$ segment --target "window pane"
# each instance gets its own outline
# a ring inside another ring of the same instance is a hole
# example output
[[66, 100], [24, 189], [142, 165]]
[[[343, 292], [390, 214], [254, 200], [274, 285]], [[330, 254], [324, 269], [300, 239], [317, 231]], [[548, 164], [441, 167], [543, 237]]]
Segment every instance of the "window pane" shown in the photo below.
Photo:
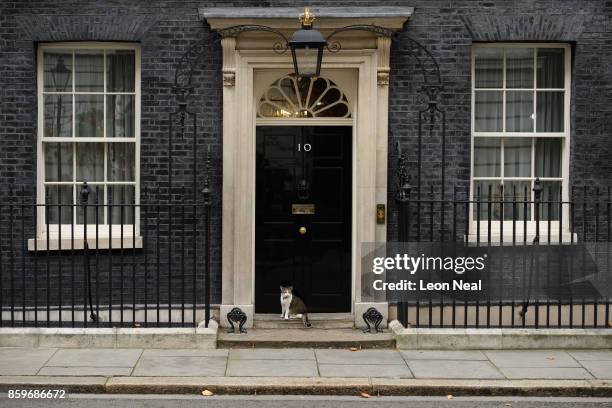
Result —
[[[512, 221], [513, 219], [520, 220], [530, 219], [531, 199], [531, 181], [510, 181], [506, 180], [504, 183], [504, 201], [509, 202], [504, 204], [504, 219]], [[522, 226], [516, 224], [516, 232], [522, 231]]]
[[561, 143], [561, 139], [557, 138], [538, 138], [536, 141], [535, 164], [535, 177], [561, 177], [561, 164], [562, 158]]
[[533, 92], [527, 91], [508, 91], [506, 95], [506, 132], [533, 132]]
[[[81, 199], [80, 193], [82, 189], [82, 185], [76, 185], [76, 195], [78, 203], [79, 204], [76, 209], [77, 224], [80, 224], [95, 225], [96, 221], [102, 225], [104, 222], [104, 187], [97, 185], [89, 185], [89, 192], [86, 209], [87, 209], [87, 219], [85, 219]], [[97, 220], [96, 217], [96, 208], [97, 210]]]
[[43, 131], [44, 137], [72, 137], [72, 95], [44, 95], [44, 129]]
[[75, 95], [76, 105], [76, 137], [103, 137], [103, 95]]
[[108, 181], [135, 181], [135, 152], [133, 143], [108, 143], [108, 161], [107, 163], [108, 175]]
[[128, 224], [133, 223], [134, 217], [133, 218], [134, 207], [130, 204], [135, 204], [134, 197], [134, 186], [126, 185], [108, 185], [108, 195], [109, 193], [108, 201], [111, 206], [109, 212], [110, 219], [109, 223], [114, 224]]
[[475, 84], [476, 88], [501, 88], [503, 85], [503, 50], [499, 48], [475, 48]]
[[[501, 185], [500, 181], [475, 181], [474, 186], [473, 198], [474, 204], [473, 206], [474, 210], [474, 221], [486, 221], [490, 218], [492, 220], [500, 220]], [[480, 213], [479, 219], [478, 217], [478, 213]], [[478, 206], [478, 201], [481, 204]], [[478, 210], [480, 206], [480, 212]]]
[[504, 141], [504, 177], [531, 177], [531, 158], [532, 138], [524, 138], [506, 138]]
[[563, 132], [564, 126], [564, 91], [537, 91], [537, 132]]
[[475, 91], [475, 132], [502, 132], [502, 116], [503, 112], [502, 107], [502, 91]]
[[[540, 220], [559, 220], [559, 207], [561, 187], [561, 181], [542, 181], [542, 192], [540, 208]], [[545, 233], [543, 230], [543, 236]]]
[[474, 177], [500, 177], [501, 151], [501, 138], [480, 138], [474, 138]]
[[106, 127], [107, 137], [135, 137], [134, 125], [135, 123], [135, 97], [132, 95], [109, 95], [107, 98], [107, 108]]
[[72, 90], [72, 52], [67, 50], [49, 50], [43, 52], [44, 68], [43, 90], [47, 92], [63, 92]]
[[107, 51], [106, 55], [107, 61], [107, 92], [134, 92], [135, 76], [135, 55], [133, 50], [115, 50], [113, 51]]
[[85, 181], [89, 182], [100, 181], [104, 181], [104, 143], [76, 143], [76, 165], [77, 181]]
[[45, 175], [45, 181], [49, 181], [56, 182], [60, 181], [64, 182], [73, 180], [73, 145], [70, 143], [44, 143]]
[[66, 185], [58, 186], [54, 185], [45, 187], [45, 203], [49, 205], [45, 209], [48, 219], [49, 224], [59, 224], [61, 219], [61, 224], [72, 224], [72, 215], [73, 207], [70, 205], [73, 204], [73, 185], [65, 186]]
[[506, 88], [533, 88], [534, 80], [534, 49], [530, 48], [508, 48], [506, 51]]
[[541, 48], [537, 50], [537, 88], [564, 88], [564, 78], [565, 74], [564, 69], [564, 48]]
[[81, 50], [75, 52], [75, 90], [78, 92], [87, 92], [91, 91], [96, 92], [104, 92], [104, 70], [103, 63], [104, 57], [102, 51], [85, 51]]

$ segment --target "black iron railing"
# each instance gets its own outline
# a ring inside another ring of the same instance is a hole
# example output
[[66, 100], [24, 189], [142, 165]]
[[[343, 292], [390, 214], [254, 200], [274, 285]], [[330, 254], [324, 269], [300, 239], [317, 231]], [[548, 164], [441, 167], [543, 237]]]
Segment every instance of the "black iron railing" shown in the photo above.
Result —
[[77, 204], [54, 203], [48, 196], [46, 205], [30, 203], [23, 191], [0, 200], [0, 326], [11, 327], [193, 327], [203, 320], [207, 327], [210, 316], [211, 290], [210, 269], [210, 228], [211, 194], [207, 186], [196, 198], [180, 202], [146, 202], [147, 192], [143, 190], [141, 204], [128, 203], [124, 193], [104, 204], [90, 197], [91, 189], [85, 184], [79, 188]]
[[432, 188], [419, 194], [407, 185], [397, 194], [397, 241], [407, 243], [446, 243], [465, 248], [474, 247], [493, 248], [500, 264], [493, 269], [498, 271], [496, 276], [484, 276], [496, 289], [483, 297], [462, 295], [458, 292], [430, 293], [397, 301], [398, 320], [408, 327], [489, 327], [606, 328], [611, 326], [610, 313], [610, 288], [612, 284], [612, 204], [610, 187], [573, 187], [565, 195], [560, 186], [543, 186], [544, 182], [537, 180], [531, 186], [520, 189], [514, 187], [505, 191], [503, 186], [490, 184], [470, 192], [454, 190], [450, 199], [442, 199]]

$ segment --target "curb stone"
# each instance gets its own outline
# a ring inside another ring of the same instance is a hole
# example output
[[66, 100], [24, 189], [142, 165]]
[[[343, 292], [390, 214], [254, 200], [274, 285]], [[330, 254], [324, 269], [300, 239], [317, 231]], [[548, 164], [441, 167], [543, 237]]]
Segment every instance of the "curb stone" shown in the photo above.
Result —
[[372, 395], [391, 396], [441, 396], [445, 395], [466, 396], [544, 396], [571, 397], [612, 397], [612, 380], [458, 380], [424, 379], [352, 378], [221, 377], [72, 377], [40, 376], [0, 376], [0, 391], [6, 391], [10, 389], [63, 389], [70, 393], [145, 394], [198, 394], [206, 388], [216, 394], [246, 395], [251, 394], [282, 395], [357, 395], [365, 391]]

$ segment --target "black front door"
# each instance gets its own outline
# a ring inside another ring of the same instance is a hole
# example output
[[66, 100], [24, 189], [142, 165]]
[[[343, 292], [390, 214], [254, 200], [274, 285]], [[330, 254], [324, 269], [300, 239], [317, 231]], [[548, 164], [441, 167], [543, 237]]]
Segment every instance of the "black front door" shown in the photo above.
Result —
[[310, 312], [351, 312], [351, 193], [352, 189], [351, 146], [351, 126], [258, 126], [256, 141], [256, 271], [256, 289], [255, 310], [259, 313], [280, 313], [279, 285], [292, 285], [297, 294], [302, 297]]

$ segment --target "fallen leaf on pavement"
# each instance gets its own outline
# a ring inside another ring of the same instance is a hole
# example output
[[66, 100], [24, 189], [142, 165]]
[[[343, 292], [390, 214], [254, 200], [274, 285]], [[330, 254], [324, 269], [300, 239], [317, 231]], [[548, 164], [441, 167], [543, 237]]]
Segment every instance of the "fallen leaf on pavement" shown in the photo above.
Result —
[[353, 351], [358, 351], [358, 348], [354, 347], [352, 347], [348, 350]]
[[360, 396], [363, 398], [370, 398], [370, 395], [369, 394], [365, 392], [361, 392]]
[[202, 393], [203, 396], [211, 396], [215, 394], [211, 391], [206, 389], [207, 390], [203, 390]]
[[449, 395], [451, 394], [447, 395], [447, 399], [449, 400], [453, 399], [453, 395]]

